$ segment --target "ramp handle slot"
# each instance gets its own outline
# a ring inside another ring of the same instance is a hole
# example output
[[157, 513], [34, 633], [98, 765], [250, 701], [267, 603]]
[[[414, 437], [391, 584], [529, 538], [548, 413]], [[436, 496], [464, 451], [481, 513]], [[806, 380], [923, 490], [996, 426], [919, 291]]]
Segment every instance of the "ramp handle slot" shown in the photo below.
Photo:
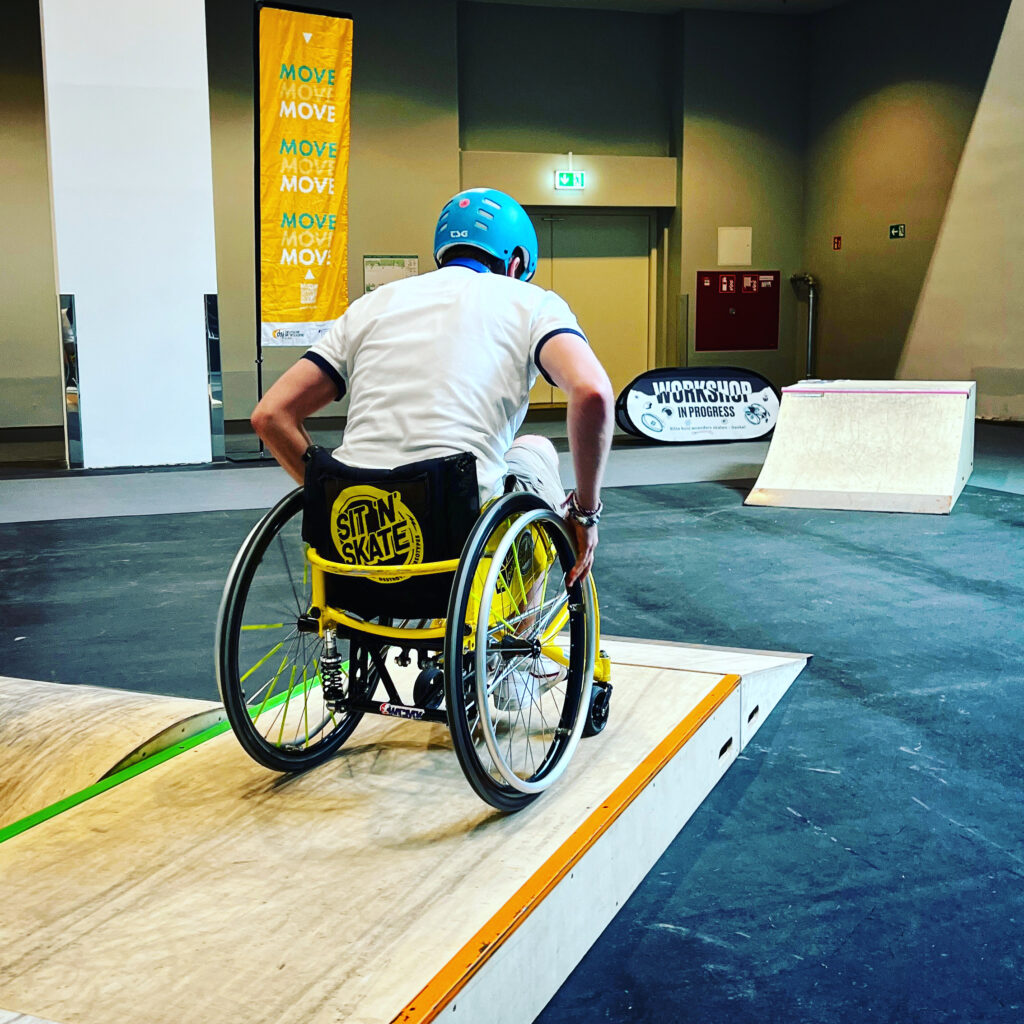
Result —
[[723, 757], [733, 745], [733, 738], [731, 735], [725, 743], [724, 743], [719, 752], [719, 758]]
[[756, 705], [753, 709], [748, 716], [747, 723], [750, 724], [759, 713], [759, 705]]

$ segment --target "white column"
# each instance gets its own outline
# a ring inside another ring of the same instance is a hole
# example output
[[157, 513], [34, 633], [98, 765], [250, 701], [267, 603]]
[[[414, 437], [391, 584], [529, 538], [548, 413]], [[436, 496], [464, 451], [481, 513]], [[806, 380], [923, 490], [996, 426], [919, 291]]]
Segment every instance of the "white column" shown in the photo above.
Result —
[[216, 289], [204, 0], [180, 0], [167, 4], [140, 3], [135, 0], [41, 0], [44, 72], [59, 291], [74, 293], [78, 333], [84, 460], [87, 468], [207, 462], [211, 457], [203, 295]]

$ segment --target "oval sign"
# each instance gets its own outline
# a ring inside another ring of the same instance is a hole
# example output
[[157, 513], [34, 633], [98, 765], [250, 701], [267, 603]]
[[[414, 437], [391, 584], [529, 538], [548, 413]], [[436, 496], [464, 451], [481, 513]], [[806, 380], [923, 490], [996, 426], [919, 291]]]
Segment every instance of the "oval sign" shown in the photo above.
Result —
[[651, 369], [637, 377], [623, 391], [616, 401], [616, 421], [621, 428], [631, 434], [666, 443], [705, 443], [711, 441], [750, 441], [764, 438], [775, 426], [779, 409], [779, 393], [764, 376], [734, 366]]

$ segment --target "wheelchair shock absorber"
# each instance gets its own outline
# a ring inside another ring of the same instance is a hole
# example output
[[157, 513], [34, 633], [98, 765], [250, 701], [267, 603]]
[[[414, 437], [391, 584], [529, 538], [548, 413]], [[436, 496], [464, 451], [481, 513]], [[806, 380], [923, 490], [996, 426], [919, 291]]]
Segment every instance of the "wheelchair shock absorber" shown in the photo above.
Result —
[[347, 676], [342, 666], [342, 659], [337, 650], [336, 635], [334, 629], [325, 629], [324, 634], [324, 650], [320, 658], [320, 675], [324, 698], [326, 702], [342, 701], [347, 698], [346, 686]]

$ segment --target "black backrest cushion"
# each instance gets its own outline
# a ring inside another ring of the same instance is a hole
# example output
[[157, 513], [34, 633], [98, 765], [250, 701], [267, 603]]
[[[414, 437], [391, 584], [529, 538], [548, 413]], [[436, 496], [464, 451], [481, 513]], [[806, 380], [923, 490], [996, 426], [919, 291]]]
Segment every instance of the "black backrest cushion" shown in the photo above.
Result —
[[[368, 470], [342, 464], [324, 449], [315, 448], [307, 464], [304, 491], [303, 537], [325, 559], [348, 564], [401, 566], [415, 562], [432, 562], [458, 558], [479, 511], [475, 456], [464, 453], [407, 464], [390, 470]], [[398, 571], [381, 582], [355, 577], [327, 576], [328, 603], [366, 618], [440, 618], [446, 614], [453, 573], [410, 578]]]

